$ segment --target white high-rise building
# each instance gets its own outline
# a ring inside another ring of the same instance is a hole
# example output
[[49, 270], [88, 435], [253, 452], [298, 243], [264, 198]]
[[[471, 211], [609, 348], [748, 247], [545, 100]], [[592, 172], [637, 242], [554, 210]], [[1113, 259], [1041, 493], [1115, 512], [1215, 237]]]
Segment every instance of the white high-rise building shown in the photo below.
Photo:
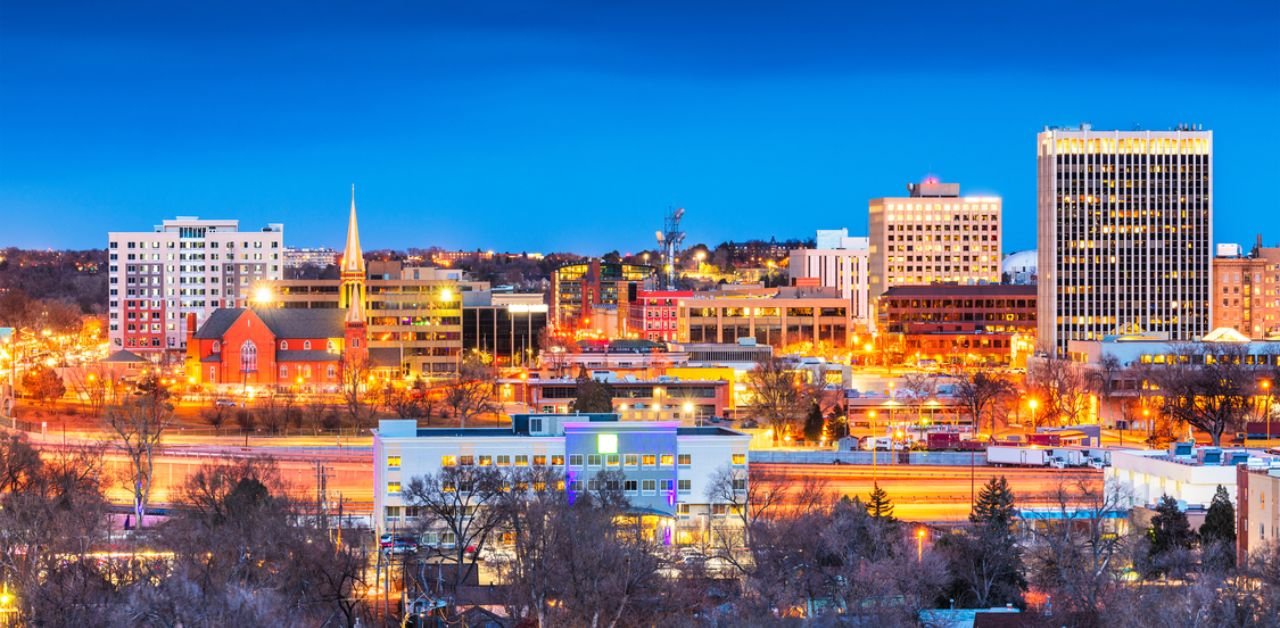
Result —
[[1211, 319], [1212, 165], [1212, 132], [1182, 128], [1172, 131], [1095, 131], [1086, 125], [1076, 129], [1047, 129], [1038, 135], [1038, 336], [1042, 350], [1065, 356], [1069, 340], [1100, 340], [1103, 336], [1138, 330], [1176, 340], [1193, 340], [1209, 332]]
[[[850, 302], [850, 314], [856, 325], [869, 326], [871, 321], [868, 291], [868, 237], [849, 237], [847, 229], [834, 230], [817, 230], [816, 249], [795, 249], [790, 252], [789, 275], [793, 280], [816, 280], [817, 286], [839, 290], [841, 296]], [[792, 281], [799, 286], [805, 282]]]
[[870, 293], [873, 300], [894, 286], [945, 283], [968, 285], [1000, 282], [1002, 253], [1002, 200], [993, 196], [961, 196], [959, 184], [943, 183], [930, 179], [918, 184], [907, 184], [909, 196], [872, 199], [869, 203], [870, 261]]
[[196, 217], [180, 216], [173, 220], [165, 220], [150, 232], [109, 232], [109, 335], [112, 351], [123, 349], [138, 353], [180, 351], [185, 348], [188, 315], [194, 315], [196, 328], [218, 307], [244, 307], [252, 297], [254, 288], [262, 281], [281, 279], [283, 267], [283, 224], [270, 224], [259, 231], [240, 231], [237, 220], [202, 220]]

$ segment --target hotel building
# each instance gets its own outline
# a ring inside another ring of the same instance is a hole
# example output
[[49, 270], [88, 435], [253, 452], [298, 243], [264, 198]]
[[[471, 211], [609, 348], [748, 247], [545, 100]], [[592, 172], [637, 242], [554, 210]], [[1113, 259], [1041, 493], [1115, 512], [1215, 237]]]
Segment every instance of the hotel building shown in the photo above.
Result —
[[1064, 356], [1071, 340], [1097, 340], [1124, 330], [1140, 330], [1176, 340], [1193, 340], [1209, 332], [1214, 305], [1210, 298], [1210, 270], [1212, 231], [1212, 132], [1182, 128], [1172, 131], [1094, 131], [1086, 125], [1078, 129], [1047, 129], [1038, 135], [1038, 337], [1042, 350]]
[[283, 268], [283, 224], [271, 224], [259, 231], [240, 231], [237, 220], [203, 220], [196, 217], [180, 216], [173, 220], [165, 220], [150, 232], [109, 232], [108, 237], [109, 276], [108, 335], [112, 351], [124, 349], [142, 355], [184, 351], [187, 335], [195, 330], [187, 328], [188, 314], [193, 314], [198, 327], [218, 308], [245, 307], [259, 282], [281, 278]]
[[907, 184], [909, 196], [872, 199], [869, 204], [869, 287], [871, 298], [876, 298], [893, 286], [941, 283], [974, 284], [1001, 282], [1001, 198], [989, 196], [960, 196], [960, 184], [941, 183], [931, 179], [919, 184]]

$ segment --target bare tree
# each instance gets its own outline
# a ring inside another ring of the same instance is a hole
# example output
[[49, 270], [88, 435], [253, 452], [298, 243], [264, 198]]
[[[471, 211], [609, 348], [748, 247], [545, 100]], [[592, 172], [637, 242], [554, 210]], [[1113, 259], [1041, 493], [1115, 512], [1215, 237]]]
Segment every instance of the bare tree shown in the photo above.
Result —
[[144, 517], [152, 486], [155, 454], [159, 448], [162, 437], [173, 421], [173, 408], [168, 399], [170, 394], [153, 374], [140, 382], [139, 387], [143, 393], [121, 406], [109, 409], [106, 413], [105, 422], [115, 437], [116, 445], [129, 460], [130, 470], [128, 487], [133, 496], [135, 523], [140, 529], [144, 524]]
[[339, 359], [340, 390], [347, 412], [355, 424], [359, 425], [367, 414], [366, 392], [372, 368], [369, 359], [363, 356], [358, 356], [350, 352], [344, 352]]
[[[1002, 400], [1012, 396], [1016, 393], [1016, 389], [1010, 381], [998, 375], [985, 370], [976, 370], [971, 372], [958, 374], [953, 392], [970, 414], [976, 431], [980, 430], [983, 416], [988, 410], [993, 410], [995, 405]], [[991, 439], [995, 437], [996, 429], [996, 421], [993, 411], [990, 426]]]
[[459, 421], [461, 426], [465, 427], [468, 420], [496, 410], [494, 402], [494, 377], [493, 368], [482, 356], [472, 353], [463, 359], [456, 379], [448, 385], [445, 395], [445, 404]]
[[805, 413], [815, 393], [813, 386], [804, 381], [802, 374], [790, 368], [784, 360], [773, 357], [760, 362], [748, 375], [748, 386], [752, 394], [752, 407], [756, 415], [762, 419], [772, 428], [774, 440], [781, 439]]
[[1229, 429], [1241, 426], [1249, 414], [1255, 391], [1255, 375], [1251, 366], [1247, 364], [1247, 351], [1244, 346], [1219, 343], [1185, 343], [1174, 345], [1173, 363], [1153, 370], [1162, 413], [1182, 423], [1207, 432], [1215, 446], [1220, 445], [1222, 434]]
[[1069, 425], [1077, 424], [1085, 420], [1089, 405], [1090, 385], [1080, 365], [1066, 359], [1048, 357], [1029, 364], [1027, 377], [1029, 388], [1033, 394], [1037, 396], [1044, 410], [1039, 415], [1045, 423], [1056, 422]]
[[1098, 487], [1082, 482], [1072, 484], [1063, 482], [1056, 491], [1055, 516], [1028, 524], [1027, 531], [1033, 539], [1028, 557], [1030, 582], [1053, 596], [1055, 619], [1061, 616], [1063, 625], [1105, 625], [1105, 609], [1112, 605], [1124, 586], [1126, 570], [1130, 567], [1134, 538], [1124, 531], [1132, 528], [1119, 515], [1126, 512], [1127, 497], [1122, 488], [1114, 484]]
[[222, 426], [226, 423], [229, 413], [228, 408], [224, 405], [213, 401], [201, 411], [201, 415], [208, 424], [215, 429], [215, 433], [220, 434]]
[[422, 531], [449, 532], [455, 540], [451, 558], [454, 566], [450, 583], [451, 592], [456, 600], [458, 588], [476, 569], [476, 556], [484, 549], [503, 521], [503, 512], [499, 507], [503, 502], [504, 478], [496, 468], [467, 465], [453, 465], [442, 468], [439, 473], [413, 477], [403, 489], [402, 496], [406, 506], [416, 508], [419, 513], [418, 527]]
[[916, 401], [923, 401], [928, 399], [934, 395], [936, 391], [937, 385], [936, 379], [925, 373], [908, 373], [902, 377], [902, 384], [900, 388], [902, 392], [909, 400]]

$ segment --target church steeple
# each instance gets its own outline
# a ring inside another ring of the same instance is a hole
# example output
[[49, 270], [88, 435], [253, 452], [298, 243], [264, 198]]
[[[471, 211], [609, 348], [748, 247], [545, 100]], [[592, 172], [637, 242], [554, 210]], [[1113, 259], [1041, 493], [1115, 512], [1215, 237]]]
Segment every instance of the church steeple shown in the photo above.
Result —
[[355, 199], [355, 187], [353, 183], [348, 228], [346, 242], [340, 263], [340, 302], [339, 306], [347, 310], [346, 321], [349, 325], [364, 325], [365, 319], [364, 311], [366, 268], [359, 240]]

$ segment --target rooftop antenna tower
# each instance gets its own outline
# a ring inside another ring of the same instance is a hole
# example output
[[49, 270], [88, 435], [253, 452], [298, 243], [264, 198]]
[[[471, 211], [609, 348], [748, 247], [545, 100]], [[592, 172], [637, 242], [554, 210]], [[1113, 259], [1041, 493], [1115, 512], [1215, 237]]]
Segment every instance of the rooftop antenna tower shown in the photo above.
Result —
[[683, 207], [669, 210], [664, 221], [664, 229], [656, 233], [657, 242], [662, 251], [663, 265], [661, 276], [663, 277], [664, 288], [670, 290], [676, 287], [676, 259], [685, 236], [684, 232], [680, 230], [680, 223], [685, 211]]

